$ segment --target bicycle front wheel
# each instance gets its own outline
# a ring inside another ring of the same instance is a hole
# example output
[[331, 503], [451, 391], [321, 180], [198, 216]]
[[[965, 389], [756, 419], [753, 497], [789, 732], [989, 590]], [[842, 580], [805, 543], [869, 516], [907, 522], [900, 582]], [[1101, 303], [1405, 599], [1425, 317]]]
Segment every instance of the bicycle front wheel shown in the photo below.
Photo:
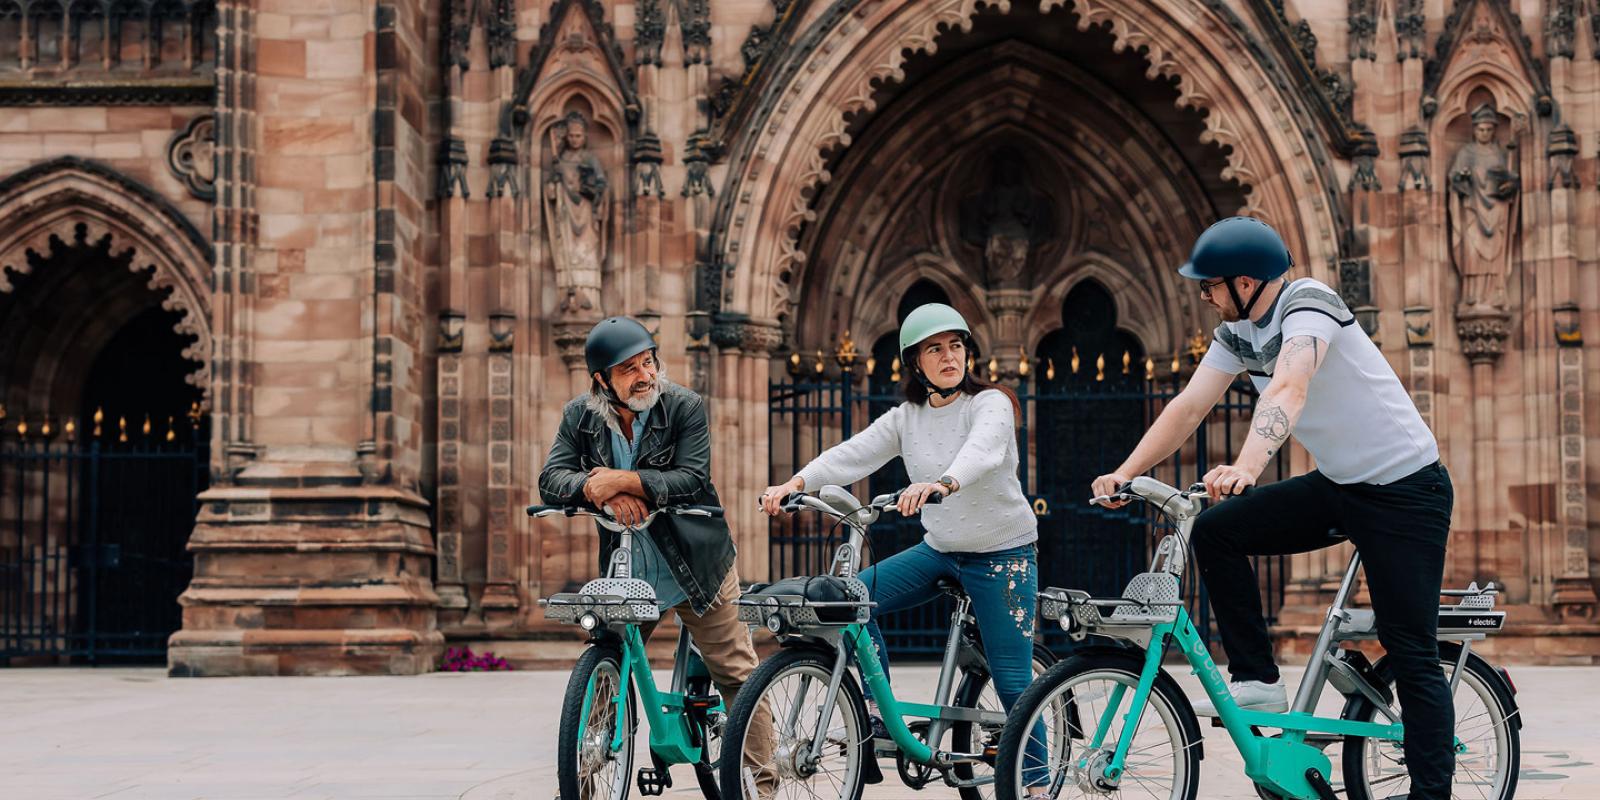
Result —
[[[1143, 664], [1138, 657], [1104, 653], [1091, 653], [1070, 657], [1051, 668], [1026, 691], [1011, 710], [999, 743], [995, 790], [997, 800], [1021, 800], [1042, 786], [1055, 798], [1150, 797], [1159, 800], [1195, 800], [1198, 786], [1200, 733], [1192, 711], [1175, 682], [1165, 674], [1159, 674], [1142, 710], [1132, 716], [1134, 727], [1122, 774], [1109, 781], [1104, 774], [1127, 725]], [[1103, 727], [1098, 746], [1091, 747]]]
[[[719, 769], [724, 800], [859, 800], [862, 793], [865, 761], [871, 757], [871, 733], [860, 691], [848, 670], [841, 678], [841, 686], [832, 704], [824, 705], [834, 663], [833, 653], [807, 649], [786, 649], [761, 664], [739, 691], [725, 726]], [[820, 731], [820, 750], [814, 748]]]
[[[618, 697], [626, 688], [619, 670], [620, 656], [616, 649], [601, 644], [586, 649], [573, 669], [565, 694], [558, 735], [558, 780], [562, 797], [577, 800], [626, 800], [633, 773], [635, 703], [631, 695], [618, 714]], [[618, 729], [623, 731], [621, 748], [613, 752], [611, 745]]]
[[[1462, 800], [1508, 800], [1514, 796], [1520, 765], [1520, 728], [1512, 718], [1512, 705], [1491, 665], [1470, 653], [1454, 692], [1455, 736], [1460, 745], [1455, 764], [1452, 797]], [[1411, 785], [1401, 742], [1348, 736], [1343, 747], [1343, 772], [1350, 800], [1374, 800], [1407, 794]], [[1369, 722], [1380, 718], [1376, 708], [1364, 699], [1353, 699], [1347, 703], [1344, 717]], [[1441, 666], [1447, 679], [1453, 674], [1460, 648], [1452, 643], [1441, 643]], [[1380, 679], [1394, 687], [1392, 667], [1384, 658], [1374, 667]], [[1393, 705], [1398, 717], [1399, 704]]]

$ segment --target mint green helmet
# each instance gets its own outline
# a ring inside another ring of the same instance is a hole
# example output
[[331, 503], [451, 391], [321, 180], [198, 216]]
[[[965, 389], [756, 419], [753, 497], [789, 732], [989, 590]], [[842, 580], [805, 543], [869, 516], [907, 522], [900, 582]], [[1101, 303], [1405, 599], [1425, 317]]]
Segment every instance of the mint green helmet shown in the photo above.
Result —
[[900, 329], [899, 342], [902, 354], [924, 340], [936, 334], [955, 331], [965, 334], [968, 339], [972, 336], [971, 329], [960, 313], [951, 306], [941, 303], [928, 303], [918, 307], [908, 314]]

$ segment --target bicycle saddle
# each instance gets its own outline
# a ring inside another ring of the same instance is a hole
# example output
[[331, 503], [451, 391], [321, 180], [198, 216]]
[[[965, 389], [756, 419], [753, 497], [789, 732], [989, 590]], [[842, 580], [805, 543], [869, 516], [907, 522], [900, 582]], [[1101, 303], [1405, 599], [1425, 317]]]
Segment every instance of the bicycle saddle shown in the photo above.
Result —
[[954, 597], [958, 597], [966, 595], [964, 589], [958, 581], [947, 577], [938, 577], [934, 584], [934, 589], [939, 592]]

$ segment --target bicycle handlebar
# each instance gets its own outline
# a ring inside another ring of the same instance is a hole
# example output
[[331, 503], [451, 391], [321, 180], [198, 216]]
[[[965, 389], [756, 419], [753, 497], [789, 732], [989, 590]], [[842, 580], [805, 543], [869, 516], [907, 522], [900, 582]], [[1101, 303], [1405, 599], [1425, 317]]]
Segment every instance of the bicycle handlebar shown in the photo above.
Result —
[[[817, 492], [802, 492], [786, 494], [780, 501], [780, 506], [785, 512], [793, 513], [809, 506], [803, 504], [801, 498], [810, 497], [819, 497]], [[882, 511], [896, 509], [900, 497], [904, 489], [875, 498], [872, 502], [864, 504], [861, 508], [872, 508]], [[947, 495], [934, 493], [925, 498], [924, 505], [933, 505], [940, 504]], [[761, 499], [757, 498], [756, 504], [759, 508], [762, 504]]]
[[[1147, 476], [1141, 476], [1123, 484], [1113, 494], [1095, 496], [1088, 501], [1092, 506], [1112, 502], [1124, 502], [1136, 500], [1163, 505], [1176, 496], [1186, 501], [1192, 501], [1208, 495], [1204, 482], [1195, 482], [1185, 490], [1179, 490]], [[1243, 491], [1231, 496], [1238, 496], [1248, 493], [1250, 486]]]
[[[581, 515], [591, 516], [613, 522], [617, 521], [610, 512], [587, 505], [529, 505], [526, 510], [528, 515], [536, 517], [552, 516], [558, 514], [570, 517]], [[652, 511], [638, 527], [642, 527], [659, 514], [664, 512], [679, 516], [694, 516], [720, 519], [724, 517], [724, 509], [716, 506], [684, 505], [661, 508]]]

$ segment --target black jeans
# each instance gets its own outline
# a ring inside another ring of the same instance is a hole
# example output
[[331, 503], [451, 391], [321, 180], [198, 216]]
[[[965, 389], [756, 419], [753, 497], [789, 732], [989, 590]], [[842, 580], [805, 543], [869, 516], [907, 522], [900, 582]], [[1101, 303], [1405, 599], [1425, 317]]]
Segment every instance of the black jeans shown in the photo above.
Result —
[[1337, 484], [1317, 472], [1262, 486], [1214, 505], [1196, 519], [1192, 544], [1209, 596], [1233, 680], [1275, 682], [1280, 678], [1261, 608], [1258, 584], [1247, 556], [1301, 553], [1335, 544], [1329, 529], [1339, 529], [1360, 551], [1380, 641], [1393, 665], [1405, 732], [1404, 751], [1412, 781], [1410, 800], [1449, 798], [1453, 769], [1453, 701], [1438, 657], [1437, 616], [1453, 498], [1453, 486], [1443, 465], [1435, 464], [1387, 485]]

